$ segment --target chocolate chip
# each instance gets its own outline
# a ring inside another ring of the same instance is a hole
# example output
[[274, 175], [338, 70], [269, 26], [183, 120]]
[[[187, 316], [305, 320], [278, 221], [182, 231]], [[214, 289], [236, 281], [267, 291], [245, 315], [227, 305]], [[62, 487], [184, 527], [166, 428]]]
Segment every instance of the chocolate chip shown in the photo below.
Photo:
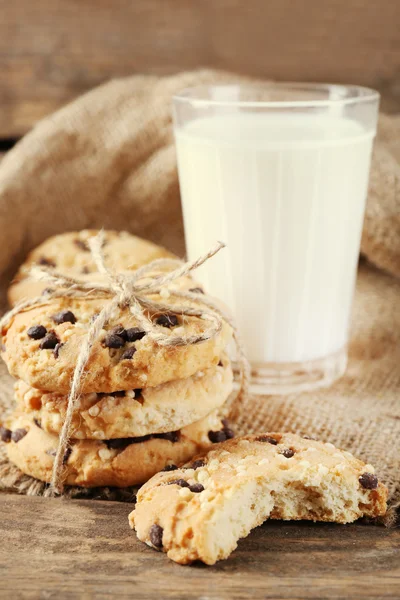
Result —
[[17, 443], [22, 439], [23, 439], [28, 432], [26, 429], [22, 428], [18, 428], [11, 433], [11, 440]]
[[136, 389], [133, 390], [133, 391], [135, 395], [135, 399], [138, 399], [142, 394], [142, 389], [138, 388]]
[[40, 265], [54, 268], [55, 266], [56, 268], [56, 264], [53, 260], [43, 256], [39, 258], [38, 263]]
[[179, 431], [175, 431], [173, 432], [154, 434], [153, 438], [154, 437], [160, 439], [164, 439], [173, 443], [175, 443], [179, 441], [180, 437], [180, 433]]
[[115, 326], [110, 332], [110, 334], [114, 335], [118, 335], [120, 337], [125, 341], [127, 341], [127, 332], [123, 326], [121, 325], [117, 325], [119, 326]]
[[194, 484], [189, 486], [189, 489], [191, 492], [198, 493], [202, 492], [204, 490], [204, 486], [200, 483], [196, 483]]
[[376, 489], [378, 485], [378, 480], [377, 476], [371, 473], [365, 472], [359, 477], [359, 481], [361, 485], [363, 488], [373, 490], [371, 489]]
[[172, 315], [164, 314], [166, 315], [161, 315], [156, 319], [156, 323], [161, 326], [170, 328], [174, 327], [178, 325], [178, 319], [176, 315]]
[[63, 310], [51, 316], [52, 319], [55, 323], [60, 324], [68, 322], [75, 324], [76, 322], [76, 318], [74, 314], [71, 311], [67, 310]]
[[49, 332], [43, 339], [40, 345], [41, 350], [42, 349], [52, 349], [54, 350], [59, 343], [60, 341], [56, 334], [52, 332]]
[[133, 327], [126, 330], [126, 337], [127, 341], [132, 342], [138, 341], [142, 339], [146, 334], [146, 332], [141, 329], [137, 327]]
[[202, 467], [206, 464], [205, 460], [201, 459], [199, 459], [194, 461], [187, 467], [185, 468], [190, 468], [195, 470]]
[[69, 458], [72, 452], [72, 448], [70, 447], [68, 447], [65, 451], [62, 462], [63, 465], [67, 464]]
[[33, 418], [33, 421], [38, 428], [42, 429], [41, 423], [37, 418]]
[[295, 452], [291, 449], [284, 449], [281, 454], [286, 458], [288, 459], [294, 456]]
[[179, 468], [174, 464], [168, 464], [160, 471], [165, 472], [167, 472], [176, 470]]
[[110, 333], [108, 334], [107, 334], [103, 341], [103, 345], [106, 347], [115, 349], [123, 347], [125, 344], [125, 340], [120, 336], [116, 334]]
[[50, 294], [54, 292], [54, 289], [52, 288], [46, 287], [48, 288], [46, 288], [42, 291], [42, 295], [45, 295]]
[[53, 354], [56, 359], [59, 357], [59, 353], [61, 348], [62, 347], [65, 345], [62, 343], [57, 343], [53, 351]]
[[36, 340], [44, 338], [47, 332], [47, 330], [44, 326], [40, 325], [35, 325], [30, 327], [27, 331], [27, 335], [31, 338]]
[[216, 366], [221, 367], [223, 367], [224, 366], [222, 362], [223, 361], [219, 361], [218, 365]]
[[256, 436], [256, 441], [262, 442], [269, 443], [273, 445], [277, 445], [278, 443], [278, 441], [274, 438], [270, 436], [266, 435], [261, 435], [257, 437]]
[[107, 395], [114, 397], [124, 397], [126, 393], [123, 389], [122, 391], [119, 391], [111, 392], [108, 394]]
[[223, 429], [226, 439], [231, 439], [235, 437], [235, 433], [234, 432], [231, 428], [226, 427]]
[[133, 346], [131, 346], [122, 353], [120, 361], [121, 360], [132, 359], [134, 355], [136, 352], [136, 348]]
[[222, 418], [223, 430], [225, 434], [226, 438], [227, 439], [231, 439], [235, 437], [235, 433], [234, 432], [229, 426], [229, 422], [225, 417], [223, 420]]
[[225, 426], [219, 431], [211, 431], [207, 434], [209, 438], [212, 443], [220, 443], [235, 437], [235, 433], [229, 426], [227, 419], [222, 419], [222, 424]]
[[163, 535], [163, 528], [157, 524], [153, 524], [150, 529], [149, 534], [150, 541], [153, 546], [157, 548], [162, 548], [163, 545], [162, 541]]
[[203, 289], [199, 287], [194, 287], [196, 288], [192, 288], [188, 290], [189, 292], [193, 293], [197, 293], [204, 294], [204, 290]]
[[79, 239], [75, 239], [74, 242], [74, 243], [79, 249], [83, 251], [88, 252], [90, 251], [89, 248], [88, 244], [84, 241]]
[[173, 485], [175, 484], [181, 487], [190, 487], [187, 481], [183, 479], [178, 479], [167, 482], [167, 485]]
[[6, 443], [10, 443], [12, 434], [11, 430], [3, 426], [0, 426], [0, 440]]
[[219, 431], [210, 431], [208, 432], [208, 436], [209, 440], [213, 443], [220, 443], [226, 441], [226, 436], [224, 431], [223, 429]]

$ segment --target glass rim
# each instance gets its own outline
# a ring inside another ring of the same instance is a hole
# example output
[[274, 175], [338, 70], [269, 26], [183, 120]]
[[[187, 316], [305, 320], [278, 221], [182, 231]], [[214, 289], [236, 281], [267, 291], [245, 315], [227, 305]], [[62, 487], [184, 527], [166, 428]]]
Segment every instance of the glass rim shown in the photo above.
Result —
[[[247, 83], [234, 82], [222, 84], [210, 85], [204, 84], [185, 88], [173, 95], [172, 99], [175, 104], [187, 103], [198, 107], [215, 106], [227, 107], [232, 106], [254, 108], [278, 108], [303, 107], [314, 108], [332, 106], [344, 106], [379, 100], [380, 96], [378, 91], [367, 87], [355, 85], [320, 83], [284, 82]], [[319, 98], [302, 100], [298, 99], [288, 100], [261, 100], [217, 99], [201, 97], [201, 93], [212, 90], [227, 90], [236, 88], [246, 91], [257, 90], [279, 90], [291, 92], [324, 92], [331, 96], [323, 99]]]

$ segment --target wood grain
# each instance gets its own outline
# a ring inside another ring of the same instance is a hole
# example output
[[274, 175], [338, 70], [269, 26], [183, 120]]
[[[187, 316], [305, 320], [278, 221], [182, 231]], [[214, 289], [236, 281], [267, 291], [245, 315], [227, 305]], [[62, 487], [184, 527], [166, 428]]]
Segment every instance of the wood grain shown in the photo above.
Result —
[[201, 66], [211, 66], [269, 78], [283, 79], [344, 81], [396, 88], [400, 70], [400, 3], [396, 0], [281, 0], [229, 0], [175, 1], [155, 0], [63, 0], [0, 0], [0, 137], [18, 137], [32, 127], [35, 122], [86, 90], [111, 78], [138, 73], [169, 73]]
[[108, 502], [49, 499], [11, 495], [0, 495], [1, 530], [0, 572], [2, 597], [30, 599], [76, 599], [136, 598], [142, 600], [158, 598], [179, 600], [300, 599], [329, 598], [375, 599], [399, 598], [400, 582], [400, 531], [364, 524], [342, 526], [323, 524], [269, 522], [250, 533], [228, 560], [211, 567], [201, 566], [183, 567], [170, 562], [163, 553], [158, 553], [139, 542], [128, 526], [127, 517], [131, 507], [127, 504]]

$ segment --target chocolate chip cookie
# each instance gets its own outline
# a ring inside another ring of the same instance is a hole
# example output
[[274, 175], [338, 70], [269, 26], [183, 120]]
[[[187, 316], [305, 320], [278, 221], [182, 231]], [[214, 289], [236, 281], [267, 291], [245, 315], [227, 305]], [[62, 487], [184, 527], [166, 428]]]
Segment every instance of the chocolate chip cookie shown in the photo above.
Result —
[[[12, 306], [22, 299], [34, 297], [41, 294], [48, 284], [41, 282], [37, 282], [27, 278], [27, 274], [34, 264], [44, 266], [65, 276], [71, 276], [86, 282], [98, 282], [105, 281], [105, 277], [99, 274], [89, 251], [88, 239], [96, 235], [99, 230], [83, 230], [78, 232], [70, 232], [57, 235], [48, 239], [31, 252], [19, 269], [8, 291], [8, 300]], [[109, 230], [104, 232], [104, 254], [106, 266], [111, 267], [119, 271], [131, 271], [158, 258], [177, 258], [171, 253], [157, 245], [126, 232], [120, 232]]]
[[[214, 365], [187, 378], [173, 381], [155, 387], [105, 393], [84, 394], [79, 399], [71, 426], [72, 437], [76, 439], [107, 439], [143, 436], [153, 433], [163, 433], [177, 430], [201, 419], [223, 404], [232, 390], [233, 377], [229, 360], [225, 355], [218, 365]], [[19, 410], [35, 420], [47, 433], [60, 434], [65, 417], [68, 397], [53, 392], [45, 392], [31, 387], [20, 380], [15, 383], [15, 396]], [[217, 436], [221, 434], [217, 431], [211, 435]]]
[[[209, 432], [225, 427], [215, 411], [205, 418], [179, 430], [145, 436], [103, 440], [72, 440], [64, 456], [64, 483], [86, 487], [109, 486], [124, 487], [142, 483], [164, 467], [170, 473], [176, 466], [188, 460], [195, 454], [210, 446]], [[1, 437], [6, 444], [9, 459], [25, 473], [46, 482], [51, 480], [53, 464], [58, 442], [58, 436], [48, 433], [25, 414], [16, 413], [0, 431]]]
[[229, 556], [236, 547], [238, 541], [266, 519], [305, 520], [350, 523], [363, 516], [374, 517], [384, 514], [386, 510], [387, 490], [375, 474], [373, 467], [336, 448], [331, 444], [302, 438], [293, 434], [269, 433], [238, 438], [219, 444], [204, 454], [197, 456], [189, 463], [177, 470], [157, 474], [139, 490], [136, 507], [129, 517], [130, 524], [136, 531], [138, 538], [153, 547], [164, 551], [174, 561], [185, 564], [198, 560], [210, 565]]
[[[184, 379], [219, 362], [222, 353], [231, 339], [232, 333], [230, 326], [224, 322], [221, 330], [214, 338], [197, 344], [178, 346], [161, 346], [143, 331], [126, 306], [116, 310], [93, 346], [82, 384], [82, 393], [109, 392], [156, 386], [177, 379]], [[100, 312], [104, 305], [104, 300], [85, 298], [81, 299], [57, 298], [17, 314], [3, 331], [2, 355], [11, 374], [35, 388], [65, 394], [69, 393], [71, 381], [80, 350], [94, 316]], [[207, 321], [198, 317], [177, 316], [173, 319], [168, 319], [169, 315], [148, 315], [159, 331], [167, 335], [200, 335], [207, 329]], [[155, 300], [162, 301], [161, 297], [155, 296]]]

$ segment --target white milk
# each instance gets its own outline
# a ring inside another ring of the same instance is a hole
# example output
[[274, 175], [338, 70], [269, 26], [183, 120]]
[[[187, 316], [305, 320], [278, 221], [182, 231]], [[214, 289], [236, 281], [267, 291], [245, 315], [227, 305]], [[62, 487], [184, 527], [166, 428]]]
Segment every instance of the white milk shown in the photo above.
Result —
[[367, 187], [373, 132], [368, 133], [355, 121], [335, 116], [232, 113], [228, 115], [197, 119], [176, 130], [178, 160], [188, 256], [192, 259], [204, 253], [219, 239], [228, 246], [195, 274], [212, 294], [224, 300], [231, 308], [238, 322], [250, 359], [254, 362], [296, 362], [322, 358], [342, 349], [346, 344], [349, 315], [353, 293]]

